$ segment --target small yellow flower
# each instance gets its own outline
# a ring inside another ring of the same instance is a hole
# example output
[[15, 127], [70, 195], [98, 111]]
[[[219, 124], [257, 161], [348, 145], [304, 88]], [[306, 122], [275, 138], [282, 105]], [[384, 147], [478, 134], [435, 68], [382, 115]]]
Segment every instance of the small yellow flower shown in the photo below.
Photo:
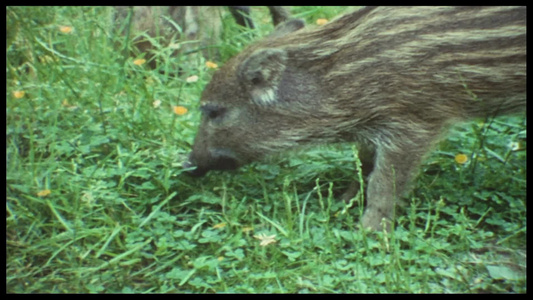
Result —
[[226, 225], [226, 223], [225, 222], [217, 224], [212, 227], [213, 229], [217, 229], [224, 228]]
[[51, 194], [51, 191], [48, 189], [44, 189], [46, 190], [42, 190], [37, 193], [37, 196], [42, 197], [49, 196], [47, 195]]
[[179, 115], [183, 115], [187, 113], [188, 111], [188, 109], [182, 106], [173, 106], [173, 110], [175, 114]]
[[220, 256], [216, 259], [219, 261], [225, 260], [224, 259], [224, 257], [222, 256]]
[[207, 68], [215, 69], [219, 66], [215, 63], [210, 61], [207, 61], [205, 64]]
[[143, 64], [147, 61], [144, 59], [137, 59], [133, 61], [133, 65], [134, 64], [138, 66], [144, 65]]
[[270, 244], [278, 242], [275, 239], [276, 235], [272, 235], [268, 236], [265, 234], [257, 234], [259, 235], [254, 235], [254, 239], [255, 238], [261, 241], [260, 244], [260, 246], [266, 246]]
[[199, 78], [197, 75], [193, 75], [191, 76], [187, 78], [186, 77], [186, 82], [189, 83], [197, 82]]
[[317, 25], [323, 25], [329, 22], [328, 21], [328, 20], [324, 18], [319, 18], [321, 19], [317, 19], [316, 22]]
[[455, 159], [456, 163], [460, 164], [464, 164], [468, 161], [468, 157], [464, 154], [457, 154], [455, 157]]
[[24, 91], [16, 90], [18, 91], [13, 91], [13, 95], [16, 99], [20, 99], [20, 98], [24, 97], [25, 93]]
[[59, 26], [60, 33], [61, 32], [67, 34], [71, 33], [73, 30], [74, 29], [70, 26]]
[[153, 101], [153, 107], [156, 108], [160, 107], [161, 103], [162, 103], [161, 100], [157, 100]]

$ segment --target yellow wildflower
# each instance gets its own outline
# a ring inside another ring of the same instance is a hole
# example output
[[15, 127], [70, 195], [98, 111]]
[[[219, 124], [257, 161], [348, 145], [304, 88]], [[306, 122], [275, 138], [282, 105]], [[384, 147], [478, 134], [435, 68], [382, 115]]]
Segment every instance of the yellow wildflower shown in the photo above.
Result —
[[457, 154], [455, 157], [455, 159], [456, 163], [460, 164], [464, 164], [468, 161], [468, 157], [464, 154]]
[[134, 63], [135, 65], [139, 66], [143, 65], [146, 61], [145, 59], [136, 59], [133, 61], [133, 65]]
[[24, 97], [25, 93], [24, 91], [16, 90], [18, 91], [13, 91], [13, 95], [16, 99], [20, 99], [20, 98]]
[[329, 22], [328, 21], [328, 20], [324, 18], [319, 18], [321, 19], [317, 19], [316, 22], [317, 25], [323, 25]]
[[207, 61], [205, 64], [207, 68], [215, 69], [219, 66], [215, 63], [210, 61]]
[[187, 113], [188, 111], [188, 109], [182, 106], [173, 106], [173, 110], [175, 114], [179, 115], [183, 115]]
[[59, 26], [60, 33], [61, 32], [67, 34], [71, 33], [73, 31], [73, 27], [69, 26]]
[[44, 189], [46, 190], [42, 190], [37, 193], [37, 196], [42, 197], [49, 196], [47, 195], [51, 194], [51, 191], [48, 189]]

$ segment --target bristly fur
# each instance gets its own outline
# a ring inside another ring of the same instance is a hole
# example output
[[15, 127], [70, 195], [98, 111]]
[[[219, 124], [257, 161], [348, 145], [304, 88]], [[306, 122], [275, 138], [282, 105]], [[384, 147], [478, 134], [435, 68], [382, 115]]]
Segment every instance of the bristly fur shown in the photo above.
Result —
[[[525, 110], [526, 96], [526, 7], [366, 7], [343, 16], [321, 27], [301, 30], [297, 21], [280, 26], [271, 36], [252, 45], [230, 60], [215, 74], [203, 93], [201, 103], [222, 106], [227, 112], [215, 120], [204, 117], [190, 159], [200, 170], [219, 169], [230, 159], [238, 166], [263, 157], [268, 154], [304, 144], [353, 141], [364, 145], [370, 154], [363, 162], [371, 165], [367, 193], [367, 207], [362, 222], [363, 226], [378, 229], [383, 218], [391, 219], [395, 199], [406, 190], [422, 159], [449, 123], [472, 118], [515, 113]], [[210, 157], [210, 149], [224, 149], [225, 157]]]

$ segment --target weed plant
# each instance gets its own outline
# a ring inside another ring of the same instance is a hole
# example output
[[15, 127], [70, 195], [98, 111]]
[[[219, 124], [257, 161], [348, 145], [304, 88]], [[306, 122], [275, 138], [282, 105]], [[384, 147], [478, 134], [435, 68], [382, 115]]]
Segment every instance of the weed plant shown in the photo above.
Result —
[[[223, 38], [214, 48], [219, 52], [219, 61], [192, 54], [171, 55], [173, 47], [163, 45], [155, 50], [158, 69], [150, 69], [143, 53], [123, 55], [132, 52], [131, 40], [115, 32], [108, 7], [6, 7], [6, 286], [9, 293], [406, 293], [525, 292], [526, 186], [526, 120], [525, 116], [481, 120], [457, 126], [427, 159], [411, 193], [396, 211], [397, 222], [390, 232], [372, 233], [356, 229], [362, 212], [361, 196], [347, 205], [337, 199], [353, 180], [358, 179], [358, 163], [351, 145], [324, 146], [278, 156], [231, 172], [212, 172], [200, 180], [184, 176], [181, 165], [189, 151], [199, 122], [198, 100], [213, 71], [208, 59], [219, 65], [253, 41], [273, 30], [266, 8], [252, 7], [257, 30], [240, 29], [226, 12], [223, 16]], [[314, 26], [318, 18], [330, 20], [347, 8], [331, 7], [294, 7], [291, 12]]]

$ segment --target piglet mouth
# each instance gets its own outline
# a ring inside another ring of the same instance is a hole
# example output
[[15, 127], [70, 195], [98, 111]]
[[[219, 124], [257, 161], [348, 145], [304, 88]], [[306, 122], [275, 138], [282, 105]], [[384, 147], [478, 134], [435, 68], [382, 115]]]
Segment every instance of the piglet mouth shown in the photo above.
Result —
[[186, 174], [195, 177], [199, 177], [204, 176], [207, 172], [209, 170], [201, 168], [200, 168], [193, 162], [190, 159], [183, 163], [182, 167], [185, 169], [191, 169], [185, 171]]
[[200, 177], [205, 175], [208, 171], [213, 170], [233, 170], [239, 168], [239, 163], [231, 151], [223, 149], [215, 149], [208, 152], [212, 155], [206, 160], [206, 164], [201, 162], [196, 159], [194, 153], [190, 153], [188, 161], [183, 164], [183, 169], [191, 169], [186, 171], [188, 175], [196, 177]]

